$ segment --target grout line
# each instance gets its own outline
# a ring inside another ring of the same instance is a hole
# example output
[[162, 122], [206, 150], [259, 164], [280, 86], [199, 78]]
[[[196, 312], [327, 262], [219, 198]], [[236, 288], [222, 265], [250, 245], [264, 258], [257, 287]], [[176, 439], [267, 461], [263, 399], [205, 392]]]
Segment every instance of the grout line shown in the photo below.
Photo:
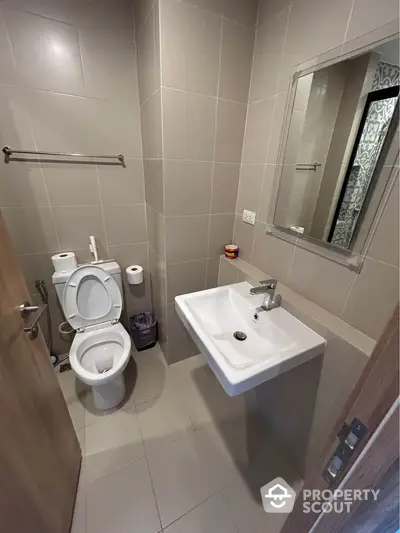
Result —
[[141, 108], [151, 97], [152, 97], [159, 91], [161, 90], [161, 86], [156, 89], [148, 96], [141, 102], [139, 102]]
[[110, 257], [107, 232], [104, 211], [103, 198], [100, 183], [100, 179], [98, 165], [96, 165], [96, 174], [98, 190], [100, 201], [100, 205], [102, 217], [103, 229], [104, 233], [105, 241], [104, 245], [106, 250], [105, 250], [108, 256], [109, 257]]
[[142, 430], [138, 414], [136, 407], [136, 403], [135, 405], [135, 410], [137, 418], [137, 422], [139, 429], [142, 441], [142, 444], [144, 453], [144, 457], [146, 462], [148, 473], [150, 479], [153, 495], [161, 529], [162, 532], [163, 528], [163, 527], [161, 519], [161, 515], [155, 490], [154, 482], [149, 463], [146, 449], [145, 444], [145, 439], [144, 439]]
[[352, 0], [352, 3], [347, 23], [346, 28], [344, 35], [343, 41], [341, 47], [340, 53], [342, 54], [343, 52], [344, 44], [346, 43], [347, 37], [349, 31], [351, 20], [353, 13], [354, 8], [356, 0]]
[[[221, 72], [222, 50], [223, 35], [224, 21], [223, 16], [221, 16], [220, 25], [221, 23], [220, 31], [219, 50], [218, 63], [217, 86], [217, 97], [215, 106], [214, 129], [213, 157], [212, 168], [212, 174], [210, 196], [209, 211], [208, 230], [208, 234], [207, 253], [210, 257], [211, 233], [211, 226], [212, 216], [211, 218], [214, 187], [215, 167], [216, 146], [217, 138], [218, 118], [218, 114], [219, 102], [218, 97], [220, 89], [220, 76]], [[209, 266], [209, 260], [206, 264], [205, 274], [204, 287], [207, 287], [208, 274]]]
[[[218, 96], [219, 90], [219, 86], [218, 84], [217, 91], [217, 95], [213, 95], [202, 93], [200, 93], [184, 89], [169, 86], [163, 85], [161, 85], [161, 88], [184, 93], [198, 96], [208, 98], [210, 98], [236, 104], [243, 106], [245, 106], [248, 104], [246, 102], [242, 102], [235, 100], [224, 98], [222, 98]], [[219, 72], [218, 74], [218, 79], [219, 77]], [[219, 66], [219, 70], [220, 72], [220, 68]]]

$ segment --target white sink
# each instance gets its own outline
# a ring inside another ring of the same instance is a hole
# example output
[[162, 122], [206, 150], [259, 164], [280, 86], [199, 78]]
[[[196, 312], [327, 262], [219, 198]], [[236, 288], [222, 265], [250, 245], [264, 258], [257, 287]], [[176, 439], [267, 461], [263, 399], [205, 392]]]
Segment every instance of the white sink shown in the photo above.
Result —
[[[258, 320], [254, 319], [255, 309], [263, 303], [263, 295], [250, 295], [251, 284], [244, 282], [179, 296], [175, 297], [175, 308], [183, 323], [225, 390], [232, 397], [253, 388], [315, 357], [324, 353], [326, 341], [321, 337], [289, 313], [280, 307], [258, 314]], [[240, 331], [248, 335], [245, 341], [235, 339], [233, 333]]]

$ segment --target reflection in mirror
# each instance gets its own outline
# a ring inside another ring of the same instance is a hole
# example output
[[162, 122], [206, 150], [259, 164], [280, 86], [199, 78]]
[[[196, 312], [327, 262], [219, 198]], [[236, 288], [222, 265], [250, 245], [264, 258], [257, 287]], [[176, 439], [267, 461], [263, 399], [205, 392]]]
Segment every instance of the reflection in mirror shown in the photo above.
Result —
[[274, 225], [299, 236], [312, 238], [348, 250], [353, 250], [356, 239], [367, 236], [371, 219], [370, 213], [365, 217], [368, 207], [376, 209], [386, 185], [384, 175], [379, 170], [398, 124], [399, 66], [399, 40], [393, 40], [365, 54], [326, 67], [298, 78], [285, 151], [282, 163], [280, 181], [274, 217]]

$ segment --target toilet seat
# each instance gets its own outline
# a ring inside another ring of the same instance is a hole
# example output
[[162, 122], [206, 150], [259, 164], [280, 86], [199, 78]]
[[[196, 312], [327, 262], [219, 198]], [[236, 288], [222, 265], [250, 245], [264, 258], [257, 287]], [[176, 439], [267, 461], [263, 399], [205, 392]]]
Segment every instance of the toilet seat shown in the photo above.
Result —
[[72, 344], [69, 355], [69, 359], [72, 369], [76, 373], [80, 380], [89, 385], [94, 387], [108, 383], [123, 372], [129, 360], [131, 345], [131, 340], [129, 335], [121, 323], [118, 323], [79, 333], [75, 337]]
[[122, 297], [121, 292], [114, 278], [99, 266], [89, 265], [83, 265], [75, 270], [67, 280], [63, 295], [63, 307], [68, 321], [77, 332], [73, 341], [69, 355], [69, 360], [73, 370], [81, 381], [95, 388], [120, 378], [129, 360], [131, 347], [130, 336], [119, 321], [122, 309]]
[[113, 277], [100, 267], [92, 265], [84, 265], [77, 268], [67, 280], [63, 295], [63, 308], [68, 321], [74, 329], [81, 332], [86, 331], [101, 324], [109, 324], [117, 322], [120, 317], [122, 309], [122, 298], [120, 290], [116, 282]]

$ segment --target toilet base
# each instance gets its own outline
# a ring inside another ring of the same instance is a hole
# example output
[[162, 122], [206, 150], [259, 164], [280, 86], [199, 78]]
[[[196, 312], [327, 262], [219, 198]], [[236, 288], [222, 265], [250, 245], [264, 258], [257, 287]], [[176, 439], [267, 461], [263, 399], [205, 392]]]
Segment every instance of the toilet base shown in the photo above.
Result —
[[122, 374], [104, 385], [96, 386], [92, 386], [93, 402], [95, 407], [100, 410], [106, 410], [111, 409], [115, 407], [122, 402], [125, 394], [125, 387], [124, 378], [123, 374]]

